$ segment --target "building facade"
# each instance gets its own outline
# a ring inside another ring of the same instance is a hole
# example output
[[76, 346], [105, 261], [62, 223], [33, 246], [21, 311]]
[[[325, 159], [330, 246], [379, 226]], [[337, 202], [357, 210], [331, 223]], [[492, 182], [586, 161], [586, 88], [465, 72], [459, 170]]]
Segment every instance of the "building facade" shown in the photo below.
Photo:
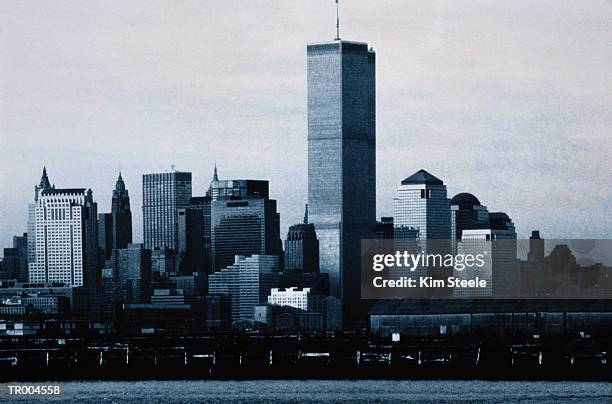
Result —
[[59, 282], [76, 287], [85, 286], [95, 289], [99, 288], [97, 218], [97, 205], [93, 200], [92, 192], [84, 188], [64, 189], [46, 188], [38, 196], [35, 209], [35, 230], [33, 235], [36, 239], [35, 246], [35, 260], [29, 263], [29, 281], [34, 283], [53, 282]]
[[285, 264], [283, 272], [287, 274], [290, 273], [319, 273], [320, 266], [319, 261], [319, 242], [316, 235], [314, 225], [308, 222], [308, 211], [306, 207], [304, 223], [292, 225], [289, 229], [285, 243]]
[[394, 219], [394, 225], [397, 230], [396, 238], [406, 238], [402, 233], [408, 232], [409, 237], [415, 237], [419, 240], [451, 240], [451, 222], [450, 201], [447, 197], [446, 187], [441, 180], [424, 170], [419, 171], [403, 180], [398, 188], [397, 197], [393, 199]]
[[188, 207], [192, 193], [192, 176], [190, 172], [179, 172], [175, 171], [165, 173], [143, 174], [143, 227], [144, 245], [146, 249], [169, 248], [176, 253], [178, 249], [178, 210]]
[[376, 175], [375, 52], [364, 43], [337, 40], [329, 43], [307, 45], [308, 116], [308, 201], [311, 221], [314, 225], [320, 245], [320, 270], [330, 275], [331, 293], [341, 299], [347, 313], [359, 314], [359, 265], [361, 240], [373, 237], [376, 220]]
[[282, 252], [282, 242], [280, 238], [280, 216], [277, 210], [276, 201], [257, 195], [247, 195], [245, 196], [224, 196], [211, 202], [211, 259], [213, 271], [217, 271], [232, 264], [236, 255], [275, 255], [280, 256]]
[[254, 255], [249, 257], [241, 256], [236, 256], [233, 264], [209, 276], [209, 295], [226, 295], [231, 297], [231, 322], [244, 321], [251, 321], [253, 317], [253, 310], [256, 305], [267, 302], [267, 298], [271, 290], [278, 287], [279, 265], [279, 257], [270, 255]]
[[479, 200], [473, 195], [469, 193], [460, 193], [451, 198], [451, 232], [453, 240], [461, 240], [462, 231], [465, 229], [478, 224], [487, 223], [489, 219], [487, 207], [481, 204]]

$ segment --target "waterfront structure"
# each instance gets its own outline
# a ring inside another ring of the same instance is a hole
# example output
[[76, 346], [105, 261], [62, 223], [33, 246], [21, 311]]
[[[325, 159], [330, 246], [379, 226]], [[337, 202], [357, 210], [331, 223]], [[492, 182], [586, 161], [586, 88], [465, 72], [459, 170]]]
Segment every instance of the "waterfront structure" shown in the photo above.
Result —
[[272, 288], [268, 297], [268, 303], [272, 305], [287, 306], [306, 311], [309, 309], [309, 304], [310, 288], [305, 288], [299, 291], [297, 287], [291, 287], [284, 290], [280, 290], [277, 288]]
[[314, 225], [308, 222], [308, 207], [306, 207], [306, 211], [304, 219], [304, 223], [292, 225], [289, 229], [285, 243], [285, 262], [284, 273], [319, 273], [319, 242], [316, 235]]
[[486, 206], [482, 205], [478, 199], [473, 195], [469, 193], [460, 193], [451, 198], [451, 235], [453, 240], [461, 240], [461, 236], [463, 230], [479, 223], [488, 223], [488, 211]]
[[[451, 220], [450, 201], [447, 197], [446, 187], [441, 180], [422, 169], [403, 180], [397, 191], [397, 197], [393, 199], [394, 225], [398, 231], [395, 238], [404, 238], [415, 237], [419, 240], [451, 240]], [[407, 236], [402, 232], [413, 231]]]
[[279, 256], [270, 255], [254, 255], [247, 257], [237, 255], [234, 263], [209, 276], [209, 294], [214, 295], [227, 295], [231, 297], [231, 316], [232, 322], [243, 321], [251, 321], [253, 317], [253, 308], [258, 304], [267, 302], [267, 298], [273, 288], [278, 287]]
[[34, 283], [49, 282], [61, 282], [67, 285], [75, 287], [85, 286], [93, 290], [99, 289], [97, 218], [97, 205], [93, 200], [92, 191], [84, 188], [58, 189], [45, 186], [36, 198], [34, 227], [35, 247], [35, 260], [28, 263], [29, 271], [29, 281]]
[[171, 248], [175, 254], [178, 250], [178, 210], [188, 207], [192, 193], [192, 176], [190, 172], [183, 172], [174, 171], [165, 173], [143, 174], [143, 225], [144, 247], [148, 249], [163, 248]]
[[[211, 259], [213, 271], [217, 271], [233, 263], [235, 255], [275, 255], [280, 256], [282, 252], [282, 242], [280, 238], [280, 216], [277, 211], [276, 201], [267, 198], [267, 181], [227, 181], [234, 183], [244, 183], [246, 187], [238, 187], [241, 193], [236, 195], [224, 195], [220, 194], [212, 198], [211, 207]], [[266, 192], [249, 193], [248, 182], [258, 184], [257, 189], [262, 191], [265, 187]]]
[[373, 238], [376, 219], [376, 177], [375, 52], [365, 43], [337, 40], [332, 42], [307, 45], [308, 116], [308, 199], [310, 220], [314, 225], [320, 245], [320, 271], [329, 274], [332, 294], [342, 300], [347, 315], [346, 324], [354, 322], [347, 316], [355, 317], [360, 314], [360, 298], [359, 277], [361, 240]]

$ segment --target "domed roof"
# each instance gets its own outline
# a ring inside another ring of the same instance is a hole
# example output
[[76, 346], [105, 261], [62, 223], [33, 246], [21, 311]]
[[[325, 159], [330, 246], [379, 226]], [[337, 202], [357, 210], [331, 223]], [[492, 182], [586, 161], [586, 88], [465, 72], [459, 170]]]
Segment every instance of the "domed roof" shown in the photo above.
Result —
[[461, 207], [470, 207], [478, 205], [480, 205], [480, 202], [473, 194], [469, 193], [460, 193], [456, 195], [451, 199], [451, 205], [457, 205]]

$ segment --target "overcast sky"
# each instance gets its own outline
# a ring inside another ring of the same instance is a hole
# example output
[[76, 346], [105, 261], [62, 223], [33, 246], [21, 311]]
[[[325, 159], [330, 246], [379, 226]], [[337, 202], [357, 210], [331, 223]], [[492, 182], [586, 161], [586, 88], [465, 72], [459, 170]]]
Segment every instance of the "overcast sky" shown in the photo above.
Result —
[[[307, 198], [306, 43], [333, 39], [335, 32], [335, 5], [332, 0], [174, 1], [76, 1], [4, 0], [0, 4], [0, 247], [10, 246], [12, 235], [26, 231], [27, 208], [44, 164], [56, 187], [92, 187], [101, 212], [110, 210], [111, 192], [120, 169], [131, 196], [136, 241], [142, 239], [142, 173], [177, 169], [193, 172], [194, 196], [206, 192], [216, 160], [221, 179], [270, 179], [272, 197], [278, 200], [284, 238], [287, 225], [300, 221]], [[612, 2], [605, 0], [394, 1], [348, 0], [341, 3], [341, 37], [368, 42], [377, 51], [377, 215], [392, 215], [392, 199], [401, 180], [423, 167], [447, 184], [450, 196], [465, 191], [473, 193], [492, 211], [506, 211], [516, 223], [520, 238], [539, 228], [546, 238], [612, 238]]]

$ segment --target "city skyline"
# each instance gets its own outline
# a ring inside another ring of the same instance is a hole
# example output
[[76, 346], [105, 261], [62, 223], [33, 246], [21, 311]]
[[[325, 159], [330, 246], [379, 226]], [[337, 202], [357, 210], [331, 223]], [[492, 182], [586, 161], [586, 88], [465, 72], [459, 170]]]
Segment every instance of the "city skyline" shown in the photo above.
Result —
[[[270, 180], [270, 196], [278, 201], [283, 235], [290, 225], [301, 222], [301, 208], [306, 201], [306, 43], [331, 40], [335, 33], [333, 5], [323, 1], [306, 5], [271, 4], [254, 10], [230, 1], [226, 8], [240, 21], [247, 21], [253, 41], [233, 26], [204, 37], [204, 46], [181, 41], [202, 29], [195, 22], [203, 10], [188, 4], [173, 11], [171, 22], [186, 21], [177, 33], [154, 29], [156, 6], [142, 17], [127, 6], [114, 12], [141, 22], [137, 28], [119, 20], [119, 34], [110, 37], [100, 23], [114, 16], [102, 9], [93, 21], [75, 4], [61, 3], [39, 30], [29, 35], [28, 24], [38, 21], [41, 5], [23, 5], [16, 21], [4, 21], [15, 12], [1, 7], [0, 18], [12, 39], [2, 51], [2, 93], [7, 95], [0, 106], [2, 187], [15, 191], [0, 195], [0, 243], [8, 247], [13, 236], [26, 232], [27, 208], [44, 164], [58, 187], [91, 187], [100, 212], [109, 212], [114, 181], [120, 170], [131, 193], [135, 242], [142, 242], [141, 174], [162, 171], [174, 163], [179, 170], [193, 172], [194, 195], [204, 195], [216, 160], [222, 177]], [[376, 32], [376, 24], [364, 24], [366, 16], [375, 22], [391, 8], [355, 2], [343, 7], [342, 39], [367, 40], [377, 52], [377, 217], [390, 215], [397, 182], [422, 168], [443, 179], [449, 188], [449, 197], [463, 191], [472, 193], [493, 210], [509, 212], [524, 239], [536, 227], [548, 237], [607, 237], [610, 231], [611, 182], [610, 147], [606, 140], [611, 114], [605, 98], [611, 88], [606, 72], [612, 58], [608, 44], [611, 34], [605, 23], [612, 14], [609, 2], [595, 2], [587, 8], [565, 2], [554, 6], [500, 3], [475, 14], [477, 29], [452, 18], [464, 13], [451, 4], [401, 6], [421, 11], [407, 27], [391, 18], [384, 35]], [[518, 38], [507, 36], [516, 29], [510, 16], [528, 9], [534, 20], [521, 20]], [[300, 14], [295, 33], [281, 35], [279, 23]], [[233, 42], [237, 46], [212, 59], [212, 49]], [[32, 58], [44, 57], [49, 68], [36, 68]], [[251, 17], [247, 10], [270, 16], [270, 22]], [[258, 159], [261, 150], [271, 150], [276, 158]], [[486, 34], [501, 42], [499, 49], [481, 37]], [[79, 41], [73, 31], [86, 33], [94, 21], [92, 32]], [[72, 22], [70, 35], [58, 26], [67, 20]], [[98, 63], [108, 54], [115, 57], [108, 65]], [[30, 53], [23, 53], [23, 41], [31, 41]], [[59, 65], [77, 76], [58, 74]], [[143, 73], [144, 77], [131, 87], [128, 82]], [[231, 121], [224, 108], [239, 118]], [[264, 92], [261, 108], [255, 101]], [[122, 35], [131, 40], [119, 46]], [[93, 43], [90, 53], [81, 48]], [[453, 50], [453, 37], [461, 46]], [[478, 4], [466, 3], [467, 10]]]

